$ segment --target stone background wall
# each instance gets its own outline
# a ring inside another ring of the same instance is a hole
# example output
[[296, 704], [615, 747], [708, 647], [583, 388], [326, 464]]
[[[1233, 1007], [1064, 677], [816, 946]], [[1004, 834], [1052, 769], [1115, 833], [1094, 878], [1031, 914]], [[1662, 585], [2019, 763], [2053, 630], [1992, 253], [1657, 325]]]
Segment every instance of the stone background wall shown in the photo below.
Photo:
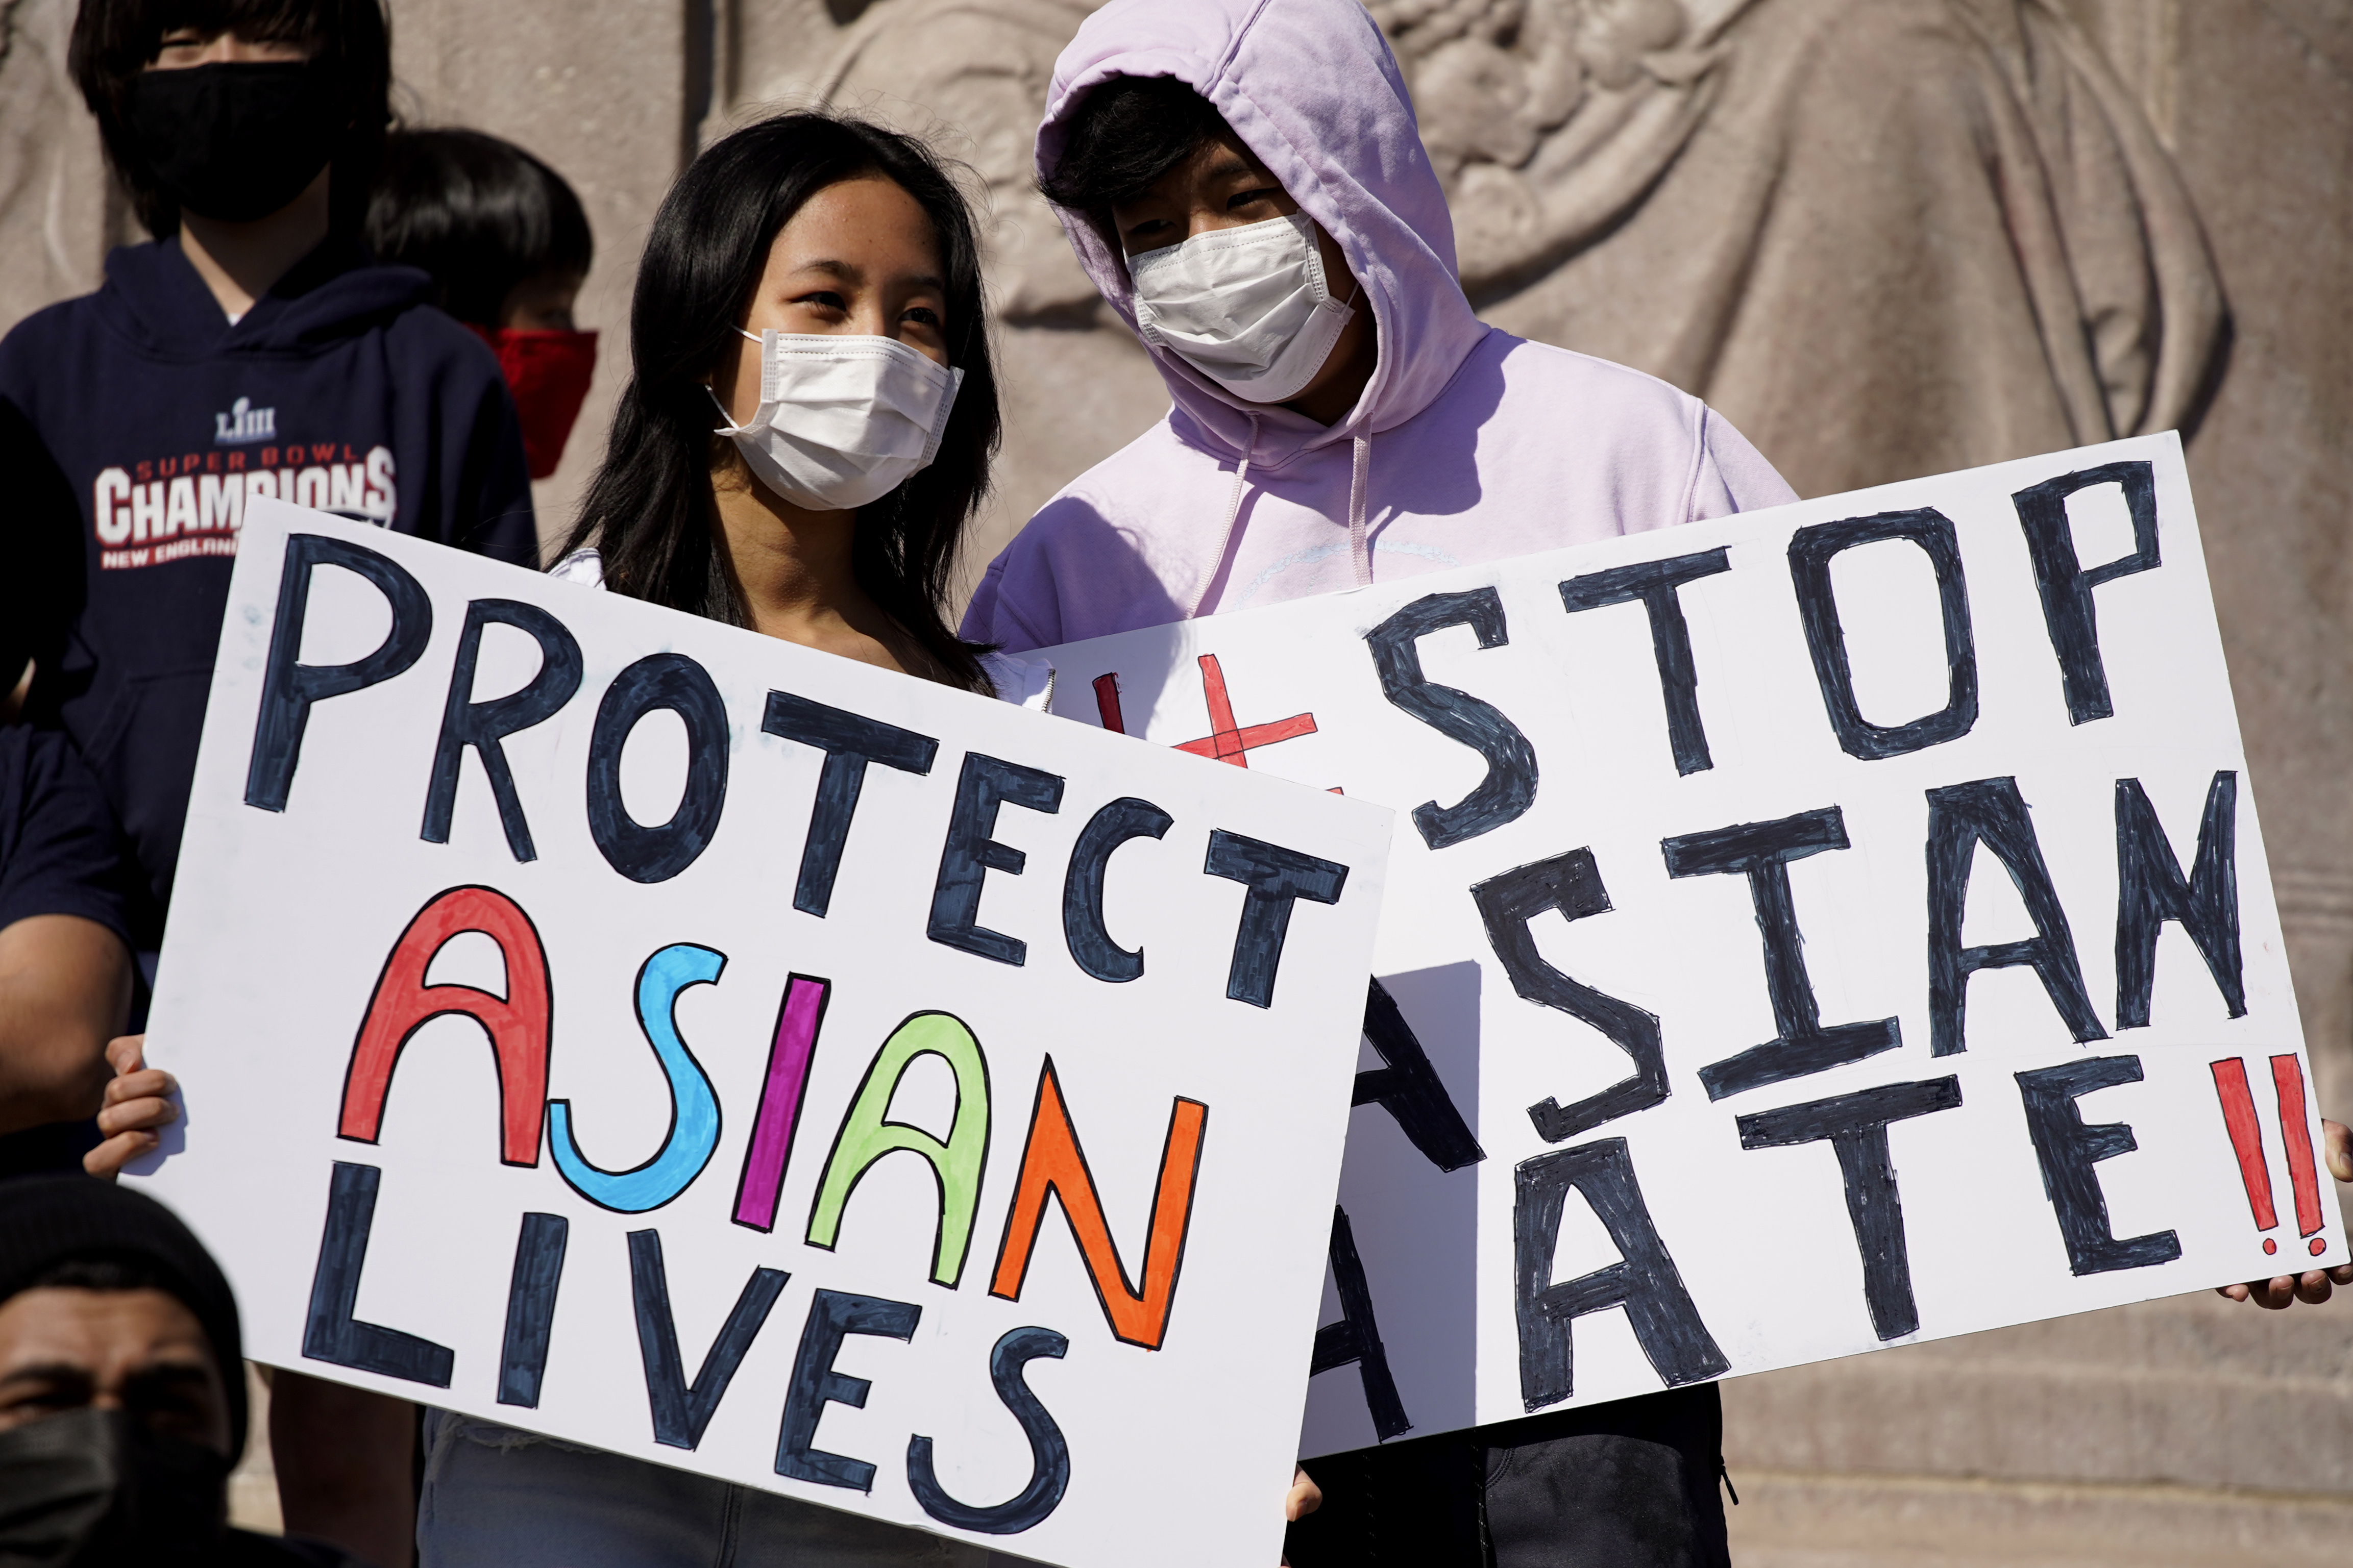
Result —
[[[1454, 195], [1467, 288], [1488, 318], [1520, 332], [1633, 363], [1710, 399], [1811, 494], [2149, 429], [2182, 426], [2324, 1110], [2353, 1113], [2353, 0], [1375, 0], [1412, 79], [1429, 142]], [[1754, 1568], [2049, 1563], [2179, 1566], [2323, 1560], [2353, 1533], [2353, 1304], [2271, 1315], [2200, 1296], [1735, 1381], [1725, 1387], [1736, 1554]], [[1029, 143], [1054, 54], [1089, 5], [1072, 0], [391, 0], [403, 110], [414, 122], [473, 124], [528, 145], [579, 189], [601, 248], [579, 317], [607, 334], [596, 387], [562, 470], [539, 489], [543, 534], [565, 523], [626, 364], [626, 304], [641, 236], [667, 184], [699, 144], [772, 103], [841, 102], [936, 136], [987, 187], [1008, 418], [1002, 486], [970, 565], [975, 572], [1045, 495], [1157, 417], [1166, 399], [1137, 347], [1104, 315], [1027, 179]], [[72, 0], [0, 0], [0, 323], [96, 284], [105, 247], [131, 232], [61, 66]], [[265, 1455], [242, 1494], [266, 1510]]]

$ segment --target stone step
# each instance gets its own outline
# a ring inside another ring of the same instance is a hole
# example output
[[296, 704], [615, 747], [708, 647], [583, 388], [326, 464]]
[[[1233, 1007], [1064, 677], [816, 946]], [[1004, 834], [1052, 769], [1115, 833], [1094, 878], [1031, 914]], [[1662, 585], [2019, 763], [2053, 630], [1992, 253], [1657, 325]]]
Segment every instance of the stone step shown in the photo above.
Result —
[[1742, 1506], [1728, 1510], [1733, 1560], [1742, 1568], [2248, 1568], [2252, 1564], [2337, 1562], [2353, 1534], [2353, 1500], [2167, 1486], [2063, 1485], [1925, 1476], [1862, 1476], [1735, 1469]]
[[1840, 1475], [1896, 1474], [2059, 1483], [2160, 1484], [2353, 1499], [2353, 1300], [2273, 1313], [2204, 1293], [1731, 1380], [1724, 1384], [1727, 1458], [1736, 1481], [1746, 1469]]

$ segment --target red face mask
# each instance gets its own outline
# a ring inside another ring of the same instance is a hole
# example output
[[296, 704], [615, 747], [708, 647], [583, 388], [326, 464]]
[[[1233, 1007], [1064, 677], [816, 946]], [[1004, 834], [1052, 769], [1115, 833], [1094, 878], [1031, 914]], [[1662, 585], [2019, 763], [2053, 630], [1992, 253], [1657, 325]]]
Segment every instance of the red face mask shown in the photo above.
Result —
[[494, 350], [519, 410], [530, 478], [542, 480], [554, 474], [590, 384], [596, 354], [597, 332], [560, 330], [485, 329], [476, 326], [471, 329]]

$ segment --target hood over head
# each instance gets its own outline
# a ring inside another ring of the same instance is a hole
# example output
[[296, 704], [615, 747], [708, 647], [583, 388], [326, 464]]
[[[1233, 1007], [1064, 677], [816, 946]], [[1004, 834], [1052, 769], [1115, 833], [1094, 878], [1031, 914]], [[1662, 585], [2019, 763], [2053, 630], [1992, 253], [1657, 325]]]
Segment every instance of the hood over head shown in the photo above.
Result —
[[[1431, 404], [1488, 329], [1475, 318], [1459, 285], [1451, 216], [1421, 140], [1406, 85], [1387, 41], [1358, 0], [1115, 0], [1084, 21], [1058, 60], [1036, 149], [1040, 174], [1052, 171], [1062, 153], [1072, 114], [1090, 91], [1114, 77], [1174, 77], [1202, 95], [1299, 205], [1340, 247], [1378, 326], [1378, 363], [1354, 411], [1329, 429], [1278, 405], [1251, 404], [1230, 395], [1166, 351], [1150, 350], [1178, 408], [1205, 438], [1271, 468], [1301, 452], [1395, 427]], [[1083, 214], [1059, 213], [1083, 267], [1132, 331], [1137, 323], [1124, 258]], [[1250, 414], [1260, 425], [1253, 449]]]

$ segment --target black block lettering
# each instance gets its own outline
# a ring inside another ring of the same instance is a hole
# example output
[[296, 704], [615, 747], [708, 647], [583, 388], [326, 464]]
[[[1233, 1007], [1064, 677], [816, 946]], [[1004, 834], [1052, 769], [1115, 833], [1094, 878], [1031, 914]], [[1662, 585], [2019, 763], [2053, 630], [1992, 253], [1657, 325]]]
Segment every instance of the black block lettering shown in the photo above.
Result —
[[871, 1382], [836, 1372], [832, 1363], [846, 1336], [860, 1334], [910, 1341], [922, 1315], [919, 1305], [819, 1289], [815, 1294], [791, 1373], [775, 1468], [776, 1474], [813, 1483], [871, 1493], [875, 1467], [869, 1462], [810, 1447], [825, 1404], [835, 1403], [863, 1408]]
[[2236, 773], [2220, 770], [2213, 775], [2201, 819], [2191, 875], [2185, 878], [2147, 794], [2137, 779], [2116, 780], [2115, 806], [2118, 865], [2118, 910], [2116, 935], [2118, 1029], [2148, 1026], [2158, 936], [2166, 921], [2179, 921], [2201, 954], [2232, 1018], [2246, 1015], [2235, 866]]
[[[311, 705], [390, 679], [408, 669], [426, 650], [433, 621], [429, 596], [413, 575], [384, 554], [330, 537], [296, 532], [288, 539], [244, 798], [247, 805], [278, 813], [285, 810]], [[383, 644], [363, 658], [344, 665], [311, 666], [299, 663], [311, 582], [317, 564], [339, 566], [364, 577], [385, 596], [392, 623]]]
[[1641, 600], [1646, 608], [1665, 708], [1672, 751], [1679, 774], [1686, 775], [1713, 766], [1695, 696], [1697, 682], [1693, 650], [1677, 589], [1688, 583], [1729, 570], [1727, 548], [1584, 574], [1558, 584], [1566, 610], [1570, 613]]
[[786, 692], [773, 690], [767, 695], [763, 731], [821, 750], [825, 754], [792, 902], [797, 910], [822, 918], [826, 915], [849, 832], [870, 763], [877, 763], [913, 775], [928, 775], [939, 744], [935, 739]]
[[1020, 875], [1026, 864], [1026, 853], [992, 838], [1000, 805], [1008, 803], [1043, 814], [1057, 813], [1065, 784], [1061, 777], [976, 752], [968, 752], [962, 767], [951, 821], [939, 868], [927, 930], [929, 939], [998, 963], [1020, 967], [1026, 961], [1026, 942], [976, 924], [987, 870]]
[[[1623, 1138], [1610, 1138], [1537, 1156], [1517, 1166], [1514, 1224], [1521, 1384], [1525, 1409], [1532, 1413], [1573, 1394], [1572, 1325], [1577, 1317], [1622, 1306], [1646, 1358], [1669, 1387], [1704, 1380], [1728, 1372], [1730, 1364], [1706, 1329], [1647, 1212]], [[1620, 1254], [1620, 1261], [1569, 1282], [1550, 1284], [1554, 1251], [1567, 1191], [1580, 1191]]]
[[1378, 1103], [1389, 1111], [1413, 1145], [1443, 1173], [1482, 1161], [1485, 1157], [1393, 997], [1375, 977], [1369, 984], [1363, 1034], [1386, 1065], [1356, 1074], [1352, 1106]]
[[1019, 1423], [1031, 1448], [1032, 1474], [1022, 1490], [1003, 1503], [982, 1507], [965, 1504], [951, 1497], [938, 1482], [933, 1459], [934, 1439], [921, 1435], [911, 1436], [906, 1461], [910, 1490], [929, 1516], [953, 1527], [987, 1534], [1012, 1534], [1029, 1530], [1050, 1515], [1066, 1491], [1070, 1475], [1070, 1447], [1059, 1426], [1023, 1379], [1024, 1367], [1036, 1358], [1062, 1359], [1069, 1346], [1066, 1337], [1051, 1330], [1032, 1325], [1009, 1331], [992, 1346], [989, 1373], [999, 1398]]
[[2084, 1124], [2077, 1098], [2102, 1089], [2142, 1081], [2143, 1069], [2137, 1055], [2087, 1058], [2041, 1070], [2017, 1073], [2029, 1131], [2073, 1275], [2149, 1267], [2174, 1260], [2182, 1254], [2176, 1231], [2167, 1230], [2120, 1240], [2112, 1235], [2105, 1194], [2094, 1168], [2098, 1163], [2138, 1148], [2131, 1127], [2124, 1123]]
[[712, 1344], [692, 1384], [686, 1381], [675, 1327], [659, 1232], [649, 1229], [628, 1233], [634, 1309], [656, 1442], [690, 1450], [696, 1448], [733, 1378], [789, 1278], [785, 1271], [755, 1267]]
[[1894, 1084], [1737, 1118], [1736, 1123], [1744, 1150], [1788, 1147], [1827, 1140], [1832, 1142], [1841, 1174], [1845, 1200], [1863, 1269], [1865, 1299], [1876, 1336], [1885, 1342], [1915, 1332], [1920, 1325], [1908, 1267], [1908, 1249], [1887, 1128], [1892, 1122], [1960, 1107], [1963, 1101], [1957, 1078]]
[[1764, 947], [1768, 991], [1778, 1037], [1703, 1068], [1700, 1077], [1711, 1100], [1866, 1058], [1901, 1045], [1900, 1021], [1893, 1017], [1823, 1028], [1803, 955], [1803, 939], [1796, 919], [1788, 864], [1819, 853], [1850, 847], [1840, 808], [1835, 805], [1772, 822], [1746, 824], [1662, 840], [1662, 849], [1670, 876], [1675, 878], [1736, 873], [1746, 877]]
[[[1843, 751], [1862, 760], [1885, 759], [1957, 739], [1971, 730], [1978, 712], [1978, 675], [1964, 574], [1952, 522], [1931, 508], [1831, 521], [1799, 530], [1788, 552], [1810, 651], [1828, 714]], [[1948, 701], [1943, 709], [1899, 726], [1876, 726], [1862, 718], [1853, 690], [1852, 669], [1830, 574], [1831, 559], [1847, 549], [1895, 538], [1913, 542], [1927, 555], [1936, 574], [1948, 672]]]
[[1162, 838], [1173, 823], [1173, 817], [1154, 804], [1135, 797], [1123, 797], [1106, 804], [1091, 818], [1075, 843], [1067, 869], [1063, 900], [1063, 923], [1068, 948], [1078, 967], [1093, 978], [1109, 983], [1124, 983], [1141, 977], [1145, 968], [1143, 952], [1120, 949], [1105, 925], [1103, 912], [1104, 879], [1113, 851], [1136, 837]]
[[1320, 1326], [1314, 1336], [1311, 1376], [1355, 1363], [1377, 1437], [1384, 1442], [1412, 1428], [1397, 1390], [1378, 1330], [1369, 1289], [1345, 1208], [1336, 1207], [1328, 1256], [1342, 1313], [1340, 1321]]
[[568, 1239], [568, 1221], [562, 1215], [528, 1212], [523, 1215], [512, 1269], [504, 1334], [498, 1403], [531, 1408], [538, 1405], [551, 1340], [553, 1321]]
[[[425, 842], [448, 843], [464, 751], [474, 747], [493, 795], [512, 855], [520, 863], [535, 859], [535, 849], [502, 747], [502, 738], [549, 719], [576, 693], [583, 676], [583, 659], [577, 641], [555, 617], [537, 606], [517, 601], [487, 599], [470, 601], [460, 637], [431, 773], [420, 836]], [[541, 648], [541, 668], [525, 686], [509, 695], [477, 702], [472, 698], [483, 629], [493, 623], [512, 626], [531, 636]]]
[[[649, 655], [621, 670], [601, 699], [590, 742], [586, 785], [587, 822], [597, 847], [612, 868], [636, 882], [652, 884], [673, 878], [692, 864], [712, 840], [723, 806], [729, 770], [730, 731], [723, 700], [708, 673], [692, 658], [674, 652]], [[641, 826], [629, 816], [621, 793], [620, 768], [625, 742], [643, 716], [662, 708], [679, 713], [689, 742], [684, 791], [670, 820], [659, 826]]]
[[[2076, 1043], [2107, 1038], [2088, 1000], [2066, 915], [2055, 892], [2015, 779], [2004, 776], [1930, 790], [1927, 837], [1928, 959], [1933, 1056], [1943, 1057], [1966, 1049], [1965, 1014], [1967, 979], [1979, 970], [2028, 964], [2033, 968]], [[1965, 949], [1960, 942], [1974, 847], [1982, 841], [2006, 867], [2038, 933], [2032, 938]]]
[[1203, 873], [1242, 883], [1248, 889], [1231, 954], [1227, 997], [1269, 1008], [1293, 905], [1301, 898], [1327, 906], [1338, 902], [1350, 868], [1310, 855], [1238, 834], [1211, 830]]
[[[2016, 493], [2012, 499], [2028, 542], [2049, 635], [2060, 668], [2071, 722], [2077, 725], [2111, 716], [2114, 711], [2099, 644], [2093, 589], [2124, 576], [2155, 569], [2160, 563], [2153, 466], [2145, 460], [2110, 464], [2068, 474]], [[2087, 571], [2080, 565], [2066, 507], [2068, 498], [2081, 489], [2111, 483], [2120, 486], [2130, 514], [2135, 541], [2134, 552]]]
[[1578, 848], [1551, 858], [1510, 869], [1471, 889], [1492, 947], [1522, 998], [1565, 1013], [1599, 1031], [1630, 1058], [1634, 1070], [1624, 1079], [1565, 1109], [1552, 1097], [1527, 1109], [1537, 1133], [1549, 1142], [1565, 1142], [1608, 1121], [1662, 1103], [1670, 1093], [1659, 1019], [1654, 1015], [1577, 981], [1546, 961], [1539, 952], [1529, 923], [1548, 910], [1558, 910], [1567, 921], [1610, 910], [1611, 907], [1589, 848]]
[[1534, 803], [1539, 773], [1533, 747], [1513, 721], [1490, 704], [1457, 689], [1428, 681], [1422, 674], [1418, 639], [1457, 624], [1471, 626], [1482, 650], [1507, 644], [1504, 618], [1497, 591], [1489, 587], [1425, 596], [1402, 607], [1366, 636], [1386, 699], [1394, 705], [1448, 737], [1482, 753], [1488, 764], [1488, 773], [1463, 799], [1449, 808], [1429, 801], [1412, 809], [1411, 818], [1430, 848], [1442, 848], [1496, 829], [1523, 816]]
[[442, 1388], [449, 1387], [454, 1365], [454, 1351], [417, 1336], [354, 1319], [354, 1312], [381, 1179], [379, 1168], [336, 1161], [333, 1165], [329, 1201], [307, 1316], [302, 1354], [307, 1358]]

